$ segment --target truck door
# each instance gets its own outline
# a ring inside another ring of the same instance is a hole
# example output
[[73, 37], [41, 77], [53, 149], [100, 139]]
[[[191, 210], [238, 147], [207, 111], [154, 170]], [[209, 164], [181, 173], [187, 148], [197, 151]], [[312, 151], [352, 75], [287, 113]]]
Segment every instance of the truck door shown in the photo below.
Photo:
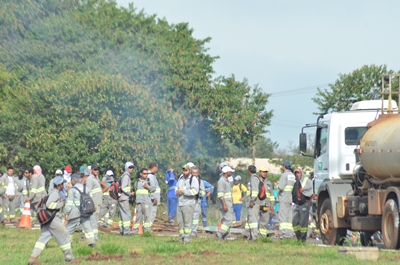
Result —
[[328, 131], [328, 127], [322, 127], [317, 129], [316, 138], [316, 144], [314, 158], [315, 156], [314, 165], [314, 174], [315, 178], [314, 189], [315, 194], [318, 194], [318, 189], [320, 185], [324, 179], [329, 178], [329, 154]]

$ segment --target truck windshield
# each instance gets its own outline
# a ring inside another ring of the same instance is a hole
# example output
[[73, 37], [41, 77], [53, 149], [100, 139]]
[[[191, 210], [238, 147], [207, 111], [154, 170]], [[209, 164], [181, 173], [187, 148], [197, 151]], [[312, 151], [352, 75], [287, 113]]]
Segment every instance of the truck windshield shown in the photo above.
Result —
[[359, 145], [361, 137], [363, 136], [366, 131], [367, 131], [368, 127], [347, 127], [345, 130], [345, 144], [348, 145]]

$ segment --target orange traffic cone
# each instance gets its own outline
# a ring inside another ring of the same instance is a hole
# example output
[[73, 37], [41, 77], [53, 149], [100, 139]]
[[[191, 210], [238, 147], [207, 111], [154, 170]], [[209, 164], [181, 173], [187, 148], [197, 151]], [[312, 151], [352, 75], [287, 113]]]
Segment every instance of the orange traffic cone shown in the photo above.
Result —
[[18, 228], [25, 228], [30, 229], [32, 228], [31, 224], [31, 220], [30, 218], [31, 214], [30, 209], [30, 201], [28, 200], [29, 201], [25, 202], [24, 208]]
[[134, 228], [134, 226], [136, 222], [137, 214], [137, 210], [135, 205], [134, 211], [134, 215], [133, 218], [131, 222], [131, 230], [135, 229]]
[[[136, 224], [137, 213], [137, 209], [135, 206], [133, 219], [131, 223], [131, 230], [135, 229], [134, 228], [135, 222]], [[139, 234], [143, 234], [143, 229], [142, 222], [139, 226], [138, 233]]]

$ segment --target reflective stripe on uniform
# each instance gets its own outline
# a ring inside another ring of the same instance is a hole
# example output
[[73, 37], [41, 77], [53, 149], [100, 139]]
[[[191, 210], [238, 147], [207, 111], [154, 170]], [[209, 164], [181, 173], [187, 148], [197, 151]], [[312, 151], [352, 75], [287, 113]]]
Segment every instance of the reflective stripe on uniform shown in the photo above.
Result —
[[96, 188], [91, 191], [91, 195], [95, 194], [99, 192], [102, 192], [102, 190], [99, 186], [99, 188]]
[[149, 191], [146, 189], [137, 189], [136, 194], [137, 195], [145, 195], [149, 194]]
[[291, 192], [293, 190], [293, 186], [292, 186], [286, 185], [288, 186], [285, 186], [283, 191], [286, 192]]
[[60, 245], [61, 250], [66, 251], [66, 250], [70, 250], [71, 248], [71, 243], [66, 243], [68, 244]]
[[280, 223], [279, 228], [279, 230], [285, 230], [283, 229], [292, 230], [293, 232], [293, 227], [292, 223], [285, 222], [281, 222], [283, 223]]
[[41, 242], [36, 242], [34, 248], [38, 248], [39, 249], [44, 250], [45, 246], [45, 244]]

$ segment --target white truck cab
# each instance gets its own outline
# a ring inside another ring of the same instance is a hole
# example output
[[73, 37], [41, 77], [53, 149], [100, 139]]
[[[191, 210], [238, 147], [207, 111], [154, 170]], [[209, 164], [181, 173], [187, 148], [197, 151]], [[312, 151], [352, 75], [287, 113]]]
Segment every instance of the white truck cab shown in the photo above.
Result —
[[[313, 202], [313, 211], [319, 228], [321, 232], [322, 238], [324, 244], [340, 244], [340, 240], [346, 236], [347, 229], [351, 229], [357, 231], [375, 231], [382, 219], [379, 215], [368, 219], [350, 219], [354, 221], [351, 224], [349, 216], [344, 213], [349, 209], [348, 199], [355, 195], [353, 190], [354, 184], [354, 173], [357, 165], [355, 151], [360, 146], [360, 140], [368, 129], [368, 124], [378, 118], [380, 114], [389, 108], [398, 114], [398, 107], [396, 101], [384, 101], [378, 100], [356, 102], [349, 111], [326, 114], [318, 117], [316, 124], [310, 124], [303, 127], [300, 137], [300, 151], [305, 155], [307, 148], [307, 135], [303, 132], [305, 128], [316, 127], [314, 154], [309, 156], [314, 157], [314, 193], [317, 194], [317, 200]], [[365, 228], [366, 223], [371, 225], [372, 228]], [[354, 202], [359, 202], [354, 199]]]

